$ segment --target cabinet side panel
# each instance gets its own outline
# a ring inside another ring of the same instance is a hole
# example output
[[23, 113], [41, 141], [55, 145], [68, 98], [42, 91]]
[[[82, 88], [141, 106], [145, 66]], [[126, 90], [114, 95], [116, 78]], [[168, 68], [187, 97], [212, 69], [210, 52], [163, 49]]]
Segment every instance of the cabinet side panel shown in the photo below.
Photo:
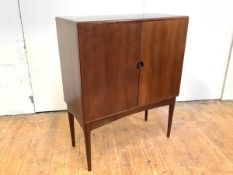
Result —
[[181, 78], [183, 61], [185, 46], [187, 29], [188, 25], [188, 18], [182, 18], [180, 19], [174, 19], [157, 21], [153, 21], [143, 22], [142, 31], [141, 53], [144, 64], [144, 69], [140, 73], [139, 100], [139, 105], [145, 105], [160, 101], [177, 96], [179, 94], [180, 82]]
[[77, 24], [58, 19], [56, 19], [57, 28], [58, 42], [60, 58], [61, 63], [62, 77], [64, 95], [64, 99], [67, 104], [68, 108], [69, 111], [74, 114], [77, 119], [80, 123], [82, 125], [83, 125], [83, 121], [82, 98], [81, 80], [80, 67], [79, 53], [78, 44], [78, 38]]
[[79, 36], [80, 54], [82, 74], [83, 100], [85, 121], [90, 121], [98, 119], [108, 115], [132, 108], [137, 106], [139, 72], [135, 65], [140, 56], [140, 40], [141, 24], [136, 22], [126, 22], [124, 23], [112, 23], [90, 24], [83, 24], [78, 26]]

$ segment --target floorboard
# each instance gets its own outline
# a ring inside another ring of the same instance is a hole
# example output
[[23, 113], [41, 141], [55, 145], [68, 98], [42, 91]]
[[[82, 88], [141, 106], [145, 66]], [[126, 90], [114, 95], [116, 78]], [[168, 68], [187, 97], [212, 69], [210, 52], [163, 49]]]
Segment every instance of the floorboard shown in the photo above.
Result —
[[214, 174], [225, 175], [233, 175], [233, 102], [229, 101], [195, 101], [193, 102], [178, 102], [175, 107], [173, 123], [170, 139], [166, 137], [166, 132], [168, 111], [168, 107], [163, 107], [155, 109], [149, 111], [148, 122], [144, 122], [144, 113], [141, 112], [113, 122], [92, 131], [92, 157], [93, 171], [89, 172], [87, 170], [83, 132], [77, 122], [75, 122], [76, 141], [76, 147], [72, 147], [70, 137], [67, 113], [63, 112], [45, 113], [30, 115], [6, 116], [0, 117], [0, 175], [90, 175], [166, 175], [210, 175]]

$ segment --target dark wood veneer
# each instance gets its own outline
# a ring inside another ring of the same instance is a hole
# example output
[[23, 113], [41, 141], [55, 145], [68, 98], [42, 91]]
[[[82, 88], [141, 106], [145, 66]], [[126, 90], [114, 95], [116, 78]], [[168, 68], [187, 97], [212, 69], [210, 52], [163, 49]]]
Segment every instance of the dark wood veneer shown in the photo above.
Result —
[[91, 18], [56, 18], [59, 49], [61, 64], [64, 98], [67, 105], [72, 145], [75, 146], [75, 140], [74, 117], [77, 119], [84, 131], [88, 170], [91, 170], [91, 130], [101, 126], [107, 123], [137, 112], [145, 111], [145, 122], [148, 118], [148, 110], [156, 107], [169, 105], [169, 111], [167, 137], [170, 136], [175, 100], [179, 92], [186, 36], [188, 24], [188, 17], [184, 16], [178, 16], [145, 14], [142, 16], [137, 14], [134, 19], [134, 15], [124, 17], [120, 16], [118, 21], [116, 17], [103, 18], [102, 20], [97, 16], [98, 20]]
[[123, 24], [112, 23], [110, 24], [102, 23], [104, 24], [92, 24], [82, 25], [78, 27], [79, 47], [82, 77], [83, 101], [83, 108], [86, 122], [91, 121], [100, 117], [138, 106], [137, 105], [138, 83], [138, 78], [139, 70], [134, 66], [139, 58], [140, 60], [140, 35], [141, 27], [140, 23], [132, 22], [128, 22]]
[[143, 61], [146, 68], [140, 73], [140, 86], [139, 99], [140, 105], [144, 105], [170, 98], [178, 95], [181, 77], [183, 59], [185, 46], [187, 26], [188, 26], [188, 20], [184, 18], [185, 19], [175, 19], [171, 20], [155, 21], [143, 22], [142, 27], [141, 57]]

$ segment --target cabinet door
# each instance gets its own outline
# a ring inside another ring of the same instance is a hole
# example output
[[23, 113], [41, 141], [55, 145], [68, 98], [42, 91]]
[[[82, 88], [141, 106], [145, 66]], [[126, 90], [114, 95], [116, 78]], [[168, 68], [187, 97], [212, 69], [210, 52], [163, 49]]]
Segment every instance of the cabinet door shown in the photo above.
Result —
[[110, 23], [103, 23], [81, 24], [78, 26], [79, 48], [79, 53], [81, 61], [82, 83], [83, 100], [84, 120], [88, 121], [92, 121], [96, 119], [101, 118], [107, 115], [115, 113], [132, 108], [137, 106], [138, 90], [139, 72], [136, 68], [136, 63], [140, 56], [140, 42], [141, 24], [136, 22]]
[[140, 72], [139, 101], [139, 105], [144, 105], [149, 104], [177, 96], [179, 93], [179, 89], [182, 70], [183, 58], [184, 54], [186, 37], [188, 22], [188, 18], [181, 18], [179, 19], [174, 19], [157, 21], [153, 21], [143, 22], [142, 29], [141, 56], [144, 63], [144, 69]]

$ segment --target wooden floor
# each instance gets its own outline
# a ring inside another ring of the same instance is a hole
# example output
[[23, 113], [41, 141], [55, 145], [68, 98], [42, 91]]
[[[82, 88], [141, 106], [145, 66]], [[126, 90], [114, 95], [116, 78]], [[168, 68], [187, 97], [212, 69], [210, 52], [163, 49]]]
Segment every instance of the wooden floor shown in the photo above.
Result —
[[93, 171], [88, 173], [86, 163], [83, 133], [76, 121], [76, 147], [72, 149], [69, 133], [67, 113], [63, 112], [32, 115], [0, 117], [0, 174], [3, 175], [32, 175], [57, 174], [61, 175], [76, 174], [108, 175], [112, 174], [119, 175], [137, 175], [184, 174], [182, 175], [217, 174], [222, 175], [233, 174], [233, 102], [225, 102], [216, 101], [212, 102], [188, 102], [177, 103], [174, 115], [174, 120], [170, 139], [166, 138], [167, 114], [167, 107], [158, 108], [149, 111], [148, 122], [144, 122], [144, 113], [138, 113], [119, 120], [97, 129], [92, 132], [92, 157]]

